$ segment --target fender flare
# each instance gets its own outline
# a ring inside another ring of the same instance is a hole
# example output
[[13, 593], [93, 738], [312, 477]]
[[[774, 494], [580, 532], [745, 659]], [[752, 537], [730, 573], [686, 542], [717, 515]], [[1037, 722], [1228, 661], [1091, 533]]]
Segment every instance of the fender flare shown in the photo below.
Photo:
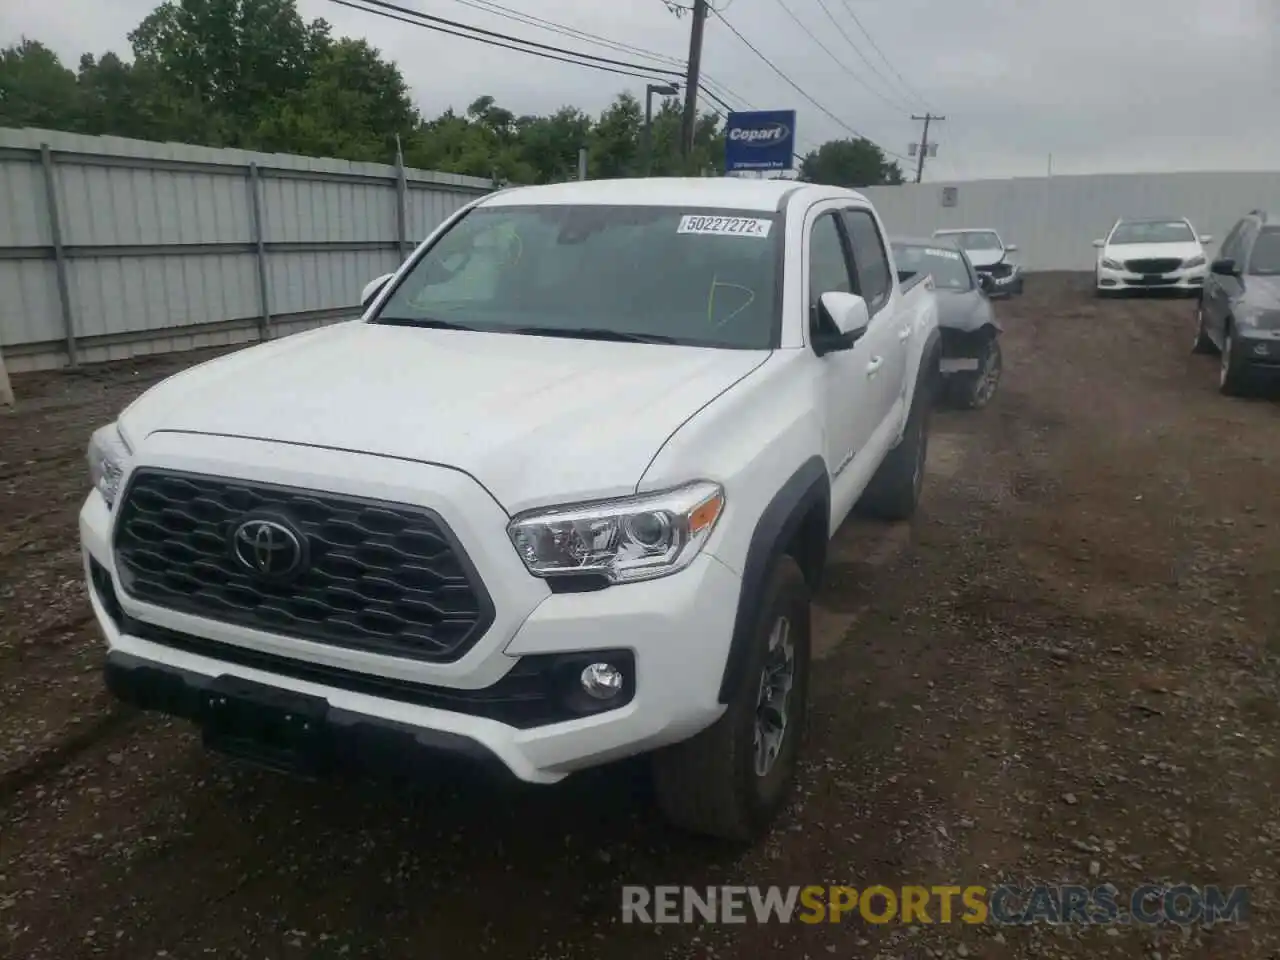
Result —
[[817, 587], [818, 573], [824, 565], [830, 512], [830, 480], [824, 459], [815, 455], [804, 462], [773, 496], [757, 521], [751, 537], [745, 561], [733, 632], [718, 694], [719, 703], [726, 703], [741, 681], [747, 660], [765, 586], [778, 558], [782, 555], [815, 505], [821, 505], [822, 527], [818, 555], [801, 564], [812, 589]]
[[934, 325], [927, 337], [921, 351], [920, 358], [915, 374], [915, 382], [911, 386], [911, 395], [906, 415], [903, 419], [902, 429], [898, 437], [898, 443], [905, 434], [907, 422], [919, 402], [932, 402], [942, 388], [943, 376], [940, 371], [940, 363], [942, 355], [941, 329]]

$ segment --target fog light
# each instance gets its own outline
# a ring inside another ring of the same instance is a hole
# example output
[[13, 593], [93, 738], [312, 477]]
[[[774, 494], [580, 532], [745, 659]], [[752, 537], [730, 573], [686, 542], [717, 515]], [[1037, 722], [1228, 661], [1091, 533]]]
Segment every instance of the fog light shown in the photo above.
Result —
[[617, 695], [622, 691], [624, 684], [624, 677], [621, 671], [611, 664], [603, 662], [596, 662], [584, 668], [580, 676], [581, 685], [585, 692], [592, 697], [599, 700], [607, 700]]

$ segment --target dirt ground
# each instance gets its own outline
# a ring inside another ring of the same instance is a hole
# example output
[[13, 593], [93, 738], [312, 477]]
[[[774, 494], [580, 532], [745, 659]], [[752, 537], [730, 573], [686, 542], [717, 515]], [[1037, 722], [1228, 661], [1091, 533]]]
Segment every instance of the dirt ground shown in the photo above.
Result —
[[[115, 709], [100, 690], [101, 650], [82, 591], [75, 521], [87, 484], [82, 453], [90, 430], [189, 357], [116, 365], [85, 374], [16, 377], [21, 408], [0, 419], [0, 956], [19, 958], [138, 957], [755, 958], [1208, 957], [1250, 960], [1280, 956], [1277, 860], [1280, 844], [1280, 407], [1274, 396], [1232, 401], [1217, 395], [1214, 359], [1191, 356], [1192, 306], [1188, 301], [1093, 301], [1080, 277], [1031, 276], [1025, 298], [1002, 306], [1007, 377], [990, 409], [937, 416], [924, 504], [914, 523], [893, 530], [855, 525], [841, 534], [819, 607], [813, 726], [797, 799], [768, 840], [745, 853], [670, 832], [649, 807], [641, 765], [624, 764], [580, 775], [552, 789], [498, 785], [451, 765], [414, 789], [342, 782], [314, 785], [242, 768], [205, 753], [189, 727]], [[920, 925], [624, 925], [619, 923], [622, 884], [986, 884], [1033, 881], [1115, 885], [1122, 897], [1144, 882], [1249, 886], [1249, 922], [1211, 927]]]

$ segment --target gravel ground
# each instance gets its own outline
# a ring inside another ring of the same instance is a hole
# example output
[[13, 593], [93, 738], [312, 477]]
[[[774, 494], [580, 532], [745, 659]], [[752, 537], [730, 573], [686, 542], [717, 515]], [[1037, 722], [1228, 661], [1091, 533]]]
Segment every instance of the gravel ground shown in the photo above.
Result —
[[[746, 852], [674, 835], [652, 814], [640, 765], [622, 763], [545, 789], [498, 784], [447, 764], [430, 784], [304, 783], [239, 767], [205, 753], [188, 727], [114, 708], [100, 691], [101, 651], [82, 592], [74, 518], [86, 488], [82, 452], [90, 429], [189, 357], [108, 366], [86, 374], [16, 377], [21, 409], [0, 417], [0, 925], [0, 955], [18, 957], [306, 957], [683, 958], [1218, 957], [1250, 960], [1280, 956], [1276, 886], [1280, 831], [1280, 668], [1280, 408], [1273, 397], [1231, 401], [1216, 395], [1214, 360], [1191, 356], [1192, 306], [1186, 301], [1093, 301], [1080, 277], [1032, 276], [1026, 297], [998, 308], [1006, 324], [1006, 380], [987, 411], [938, 415], [923, 510], [911, 526], [842, 531], [821, 599], [813, 727], [798, 797], [769, 840]], [[639, 926], [618, 923], [622, 884], [992, 884], [1000, 882], [1112, 883], [1123, 895], [1145, 881], [1250, 886], [1249, 923], [1203, 928], [864, 924]]]

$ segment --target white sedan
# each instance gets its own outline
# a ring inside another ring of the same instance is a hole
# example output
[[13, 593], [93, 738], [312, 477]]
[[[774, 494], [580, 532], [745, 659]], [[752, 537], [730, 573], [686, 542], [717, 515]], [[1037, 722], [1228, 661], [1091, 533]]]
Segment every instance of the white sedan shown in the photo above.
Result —
[[1206, 245], [1212, 242], [1212, 236], [1197, 234], [1188, 219], [1121, 219], [1116, 221], [1105, 239], [1094, 240], [1093, 244], [1099, 251], [1095, 272], [1095, 287], [1098, 296], [1129, 289], [1168, 289], [1198, 294], [1202, 290], [1207, 272]]

